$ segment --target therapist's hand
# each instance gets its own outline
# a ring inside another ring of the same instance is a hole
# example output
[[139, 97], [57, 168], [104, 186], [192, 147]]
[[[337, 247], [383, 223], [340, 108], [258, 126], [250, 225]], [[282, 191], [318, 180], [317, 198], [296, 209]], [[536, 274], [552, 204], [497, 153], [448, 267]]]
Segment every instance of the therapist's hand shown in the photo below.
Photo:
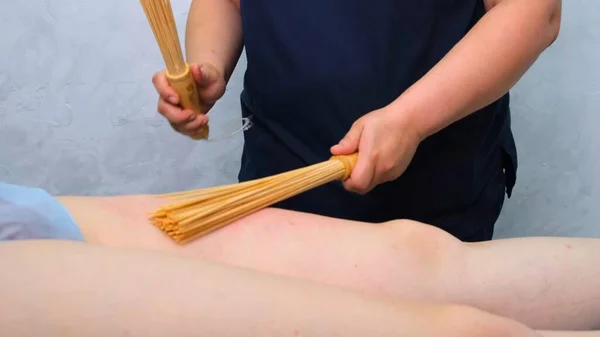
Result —
[[159, 95], [158, 109], [159, 113], [167, 119], [175, 130], [187, 136], [194, 136], [201, 133], [208, 122], [206, 114], [223, 95], [226, 87], [226, 83], [222, 74], [213, 66], [209, 64], [204, 64], [200, 66], [196, 64], [190, 64], [191, 70], [198, 87], [201, 109], [201, 114], [197, 114], [190, 110], [184, 110], [179, 107], [179, 97], [173, 88], [169, 85], [166, 75], [164, 71], [157, 73], [153, 76], [152, 81]]
[[331, 148], [331, 154], [336, 155], [348, 155], [358, 151], [358, 158], [354, 169], [349, 179], [343, 183], [347, 190], [361, 194], [365, 194], [381, 183], [395, 180], [405, 171], [412, 159], [422, 139], [419, 133], [409, 120], [400, 116], [398, 112], [386, 107], [369, 113], [356, 121], [343, 139], [336, 145]]

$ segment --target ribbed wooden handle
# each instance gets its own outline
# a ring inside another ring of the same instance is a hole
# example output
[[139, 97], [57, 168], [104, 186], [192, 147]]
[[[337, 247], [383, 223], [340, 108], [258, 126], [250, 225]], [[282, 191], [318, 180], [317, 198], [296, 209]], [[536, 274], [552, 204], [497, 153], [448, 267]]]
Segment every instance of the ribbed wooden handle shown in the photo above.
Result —
[[[197, 87], [190, 68], [186, 63], [185, 71], [180, 74], [173, 75], [167, 72], [166, 75], [170, 85], [178, 94], [180, 98], [180, 107], [184, 109], [188, 109], [192, 110], [198, 114], [202, 113]], [[202, 131], [201, 133], [191, 138], [198, 140], [201, 139], [207, 139], [209, 135], [209, 129], [208, 124]]]
[[344, 155], [334, 156], [329, 160], [336, 160], [341, 162], [344, 166], [344, 175], [340, 180], [345, 181], [343, 180], [347, 180], [350, 176], [356, 164], [358, 157], [358, 153], [356, 153], [349, 155]]

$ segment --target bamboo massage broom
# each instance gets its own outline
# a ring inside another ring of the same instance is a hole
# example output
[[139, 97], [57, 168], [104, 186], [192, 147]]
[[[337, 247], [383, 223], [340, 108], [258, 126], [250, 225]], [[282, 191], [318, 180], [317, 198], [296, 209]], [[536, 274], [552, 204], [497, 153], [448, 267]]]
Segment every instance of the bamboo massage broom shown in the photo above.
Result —
[[[231, 185], [160, 195], [174, 202], [160, 208], [150, 216], [152, 223], [177, 242], [183, 243], [207, 234], [249, 214], [318, 186], [337, 180], [344, 180], [349, 177], [357, 158], [357, 154], [346, 156], [335, 156], [328, 160], [317, 164], [261, 179]], [[199, 113], [201, 111], [197, 89], [188, 64], [184, 60], [171, 5], [169, 0], [140, 0], [164, 59], [167, 69], [166, 74], [170, 84], [180, 96], [181, 106]], [[205, 140], [208, 136], [209, 130], [207, 126], [202, 134], [195, 138]]]
[[[170, 85], [178, 94], [180, 98], [180, 106], [185, 109], [189, 109], [197, 113], [201, 113], [198, 91], [189, 66], [184, 59], [170, 0], [139, 0], [142, 6], [155, 37], [166, 65], [166, 75]], [[198, 139], [207, 139], [209, 134], [208, 124], [201, 133], [191, 138]]]
[[302, 168], [264, 178], [246, 182], [229, 185], [160, 195], [174, 202], [163, 206], [150, 215], [151, 222], [175, 241], [179, 243], [184, 243], [200, 237], [225, 226], [242, 217], [291, 197], [335, 180], [346, 180], [350, 175], [355, 165], [357, 158], [357, 154], [345, 156], [333, 156], [329, 160]]

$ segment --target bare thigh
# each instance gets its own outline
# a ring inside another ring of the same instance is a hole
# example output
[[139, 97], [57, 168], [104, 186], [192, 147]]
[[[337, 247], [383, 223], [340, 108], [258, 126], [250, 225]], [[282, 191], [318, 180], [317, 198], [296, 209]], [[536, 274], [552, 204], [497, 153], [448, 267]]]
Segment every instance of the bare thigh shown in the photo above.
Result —
[[60, 199], [68, 206], [80, 225], [89, 243], [125, 247], [132, 247], [174, 253], [187, 256], [207, 258], [229, 264], [346, 287], [389, 296], [398, 296], [421, 299], [447, 299], [453, 297], [453, 285], [459, 282], [444, 276], [445, 280], [440, 282], [440, 278], [450, 264], [449, 260], [460, 254], [461, 244], [449, 235], [434, 227], [410, 221], [396, 221], [378, 224], [356, 222], [276, 209], [268, 209], [258, 212], [204, 237], [185, 245], [176, 244], [146, 220], [147, 215], [165, 201], [147, 196], [135, 197], [85, 198]]
[[[517, 319], [538, 328], [576, 329], [582, 327], [597, 326], [598, 291], [595, 282], [600, 274], [599, 264], [591, 262], [600, 254], [600, 246], [595, 239], [535, 238], [497, 241], [474, 244], [462, 243], [440, 229], [420, 223], [401, 220], [378, 224], [361, 223], [275, 209], [261, 211], [187, 245], [178, 246], [146, 220], [146, 215], [163, 201], [143, 196], [102, 199], [78, 199], [68, 202], [90, 243], [95, 244], [153, 250], [212, 260], [272, 273], [311, 280], [398, 299], [407, 299], [472, 305], [481, 309]], [[552, 295], [525, 300], [521, 294], [537, 294], [540, 288], [549, 284], [556, 290]], [[571, 287], [572, 277], [579, 277], [578, 288]]]

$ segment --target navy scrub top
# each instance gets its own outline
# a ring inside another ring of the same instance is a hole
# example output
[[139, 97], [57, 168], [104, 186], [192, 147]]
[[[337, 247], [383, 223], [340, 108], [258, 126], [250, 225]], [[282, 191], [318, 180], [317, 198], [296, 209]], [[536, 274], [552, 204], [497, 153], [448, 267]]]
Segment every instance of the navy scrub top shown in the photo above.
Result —
[[[368, 112], [388, 105], [437, 63], [469, 30], [486, 13], [482, 0], [240, 0], [247, 66], [241, 100], [243, 116], [252, 116], [253, 127], [246, 131], [239, 180], [244, 181], [271, 175], [326, 160], [331, 156], [330, 147], [338, 142], [350, 128], [353, 122]], [[364, 196], [345, 191], [341, 183], [331, 183], [280, 203], [277, 207], [354, 220], [377, 222], [406, 218], [427, 222], [443, 228], [466, 241], [483, 226], [493, 225], [502, 206], [505, 190], [509, 194], [514, 183], [517, 163], [515, 146], [510, 129], [509, 98], [508, 94], [498, 101], [439, 132], [422, 143], [408, 169], [399, 179], [379, 186]]]

